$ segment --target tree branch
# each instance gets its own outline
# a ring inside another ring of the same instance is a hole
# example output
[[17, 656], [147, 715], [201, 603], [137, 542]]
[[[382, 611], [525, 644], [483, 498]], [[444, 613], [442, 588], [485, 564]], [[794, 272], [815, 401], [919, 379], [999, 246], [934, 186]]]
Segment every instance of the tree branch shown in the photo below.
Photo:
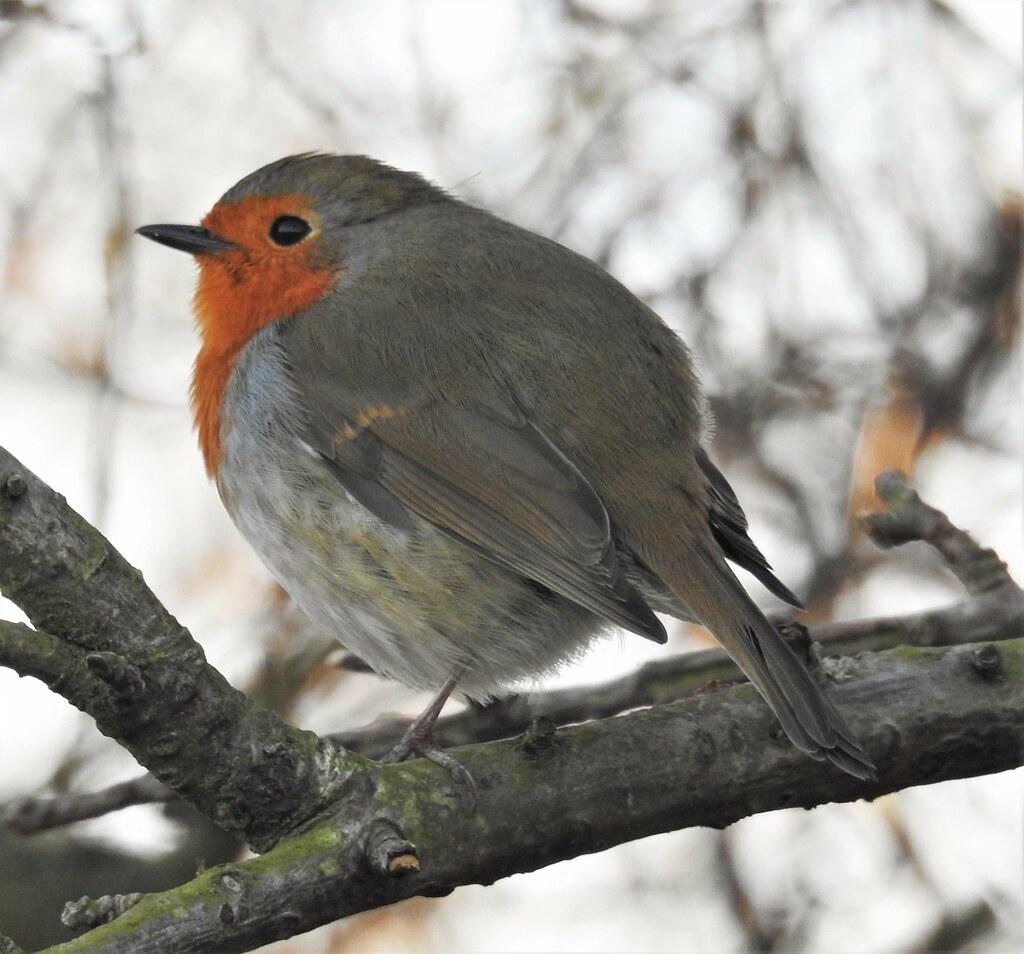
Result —
[[140, 574], [60, 496], [0, 447], [0, 591], [24, 610], [37, 631], [5, 625], [0, 636], [3, 663], [23, 674], [37, 676], [95, 719], [101, 731], [117, 740], [160, 781], [226, 829], [244, 838], [255, 848], [265, 848], [330, 803], [365, 763], [326, 740], [288, 725], [232, 687], [206, 661], [201, 648], [146, 587]]
[[[119, 919], [73, 941], [50, 949], [51, 954], [187, 954], [244, 951], [354, 913], [416, 895], [446, 893], [458, 884], [483, 883], [655, 833], [697, 825], [722, 827], [752, 813], [877, 795], [915, 785], [1015, 768], [1024, 761], [1024, 638], [984, 647], [904, 648], [843, 660], [833, 668], [831, 694], [879, 768], [879, 782], [865, 783], [807, 758], [787, 743], [755, 689], [745, 684], [676, 703], [559, 731], [540, 749], [514, 739], [460, 749], [457, 754], [478, 781], [477, 813], [463, 812], [442, 770], [423, 762], [384, 767], [378, 787], [347, 803], [343, 810], [257, 859], [209, 870], [178, 889], [144, 897]], [[381, 823], [390, 823], [406, 845], [415, 845], [416, 862], [400, 877], [386, 875], [366, 857], [369, 834]], [[995, 653], [996, 666], [978, 666], [977, 659]]]
[[93, 674], [88, 663], [89, 653], [79, 647], [68, 644], [50, 634], [19, 623], [0, 620], [0, 665], [14, 669], [22, 676], [31, 676], [40, 680], [80, 709], [91, 707], [97, 716], [105, 721], [115, 718], [116, 714], [100, 680]]
[[[544, 716], [559, 726], [610, 717], [632, 709], [674, 702], [708, 689], [746, 682], [746, 677], [722, 649], [706, 649], [648, 662], [629, 674], [594, 686], [522, 694], [485, 706], [470, 706], [454, 715], [437, 720], [434, 739], [444, 748], [506, 738], [523, 733], [536, 718]], [[785, 635], [811, 666], [830, 666], [829, 657], [851, 656], [866, 651], [879, 651], [900, 646], [938, 647], [1019, 638], [1024, 632], [1024, 594], [1019, 591], [990, 595], [943, 609], [902, 617], [887, 617], [843, 623], [822, 624], [808, 629], [797, 623], [780, 624]], [[388, 751], [401, 737], [410, 722], [403, 718], [384, 718], [364, 728], [330, 735], [345, 748], [374, 758]]]
[[1017, 588], [1004, 563], [993, 550], [980, 547], [966, 532], [954, 526], [945, 514], [924, 503], [899, 472], [889, 471], [877, 476], [875, 484], [876, 495], [885, 504], [885, 512], [867, 516], [864, 521], [872, 538], [877, 545], [887, 548], [914, 541], [923, 541], [935, 548], [969, 593], [976, 596], [991, 592]]
[[98, 817], [133, 805], [163, 802], [176, 798], [175, 794], [149, 773], [91, 793], [68, 793], [50, 797], [23, 797], [10, 802], [0, 814], [0, 822], [10, 830], [22, 835], [31, 834], [83, 820]]
[[[418, 894], [442, 894], [461, 884], [482, 883], [651, 834], [694, 825], [723, 826], [757, 811], [878, 795], [913, 785], [1013, 768], [1024, 762], [1024, 648], [1019, 591], [1007, 576], [976, 590], [986, 625], [1015, 626], [1017, 639], [951, 648], [907, 647], [821, 661], [818, 672], [879, 768], [879, 781], [862, 782], [796, 751], [751, 685], [726, 687], [706, 667], [723, 664], [722, 656], [694, 654], [679, 679], [707, 689], [686, 699], [557, 731], [551, 717], [534, 721], [523, 738], [470, 746], [458, 752], [477, 782], [478, 808], [467, 812], [443, 771], [425, 761], [379, 767], [287, 725], [231, 688], [203, 659], [202, 652], [105, 540], [34, 476], [0, 451], [0, 587], [27, 611], [37, 630], [15, 624], [0, 626], [3, 661], [60, 687], [152, 770], [156, 778], [262, 848], [277, 844], [260, 858], [214, 869], [167, 893], [80, 900], [68, 912], [72, 921], [91, 924], [124, 912], [53, 952], [240, 952], [362, 910]], [[885, 524], [891, 538], [924, 534], [961, 569], [984, 560], [940, 520], [919, 520], [920, 501], [894, 483], [895, 523]], [[604, 695], [606, 707], [661, 699], [649, 666], [641, 679], [617, 680]], [[891, 638], [889, 621], [875, 621], [848, 635], [860, 640]], [[934, 613], [917, 634], [941, 640], [945, 629]], [[561, 698], [579, 708], [583, 696]]]
[[[1024, 594], [1012, 581], [993, 552], [981, 548], [931, 508], [915, 494], [895, 493], [900, 478], [884, 474], [881, 479], [895, 496], [908, 524], [907, 539], [915, 539], [913, 527], [931, 536], [938, 527], [946, 534], [961, 534], [971, 544], [951, 550], [971, 565], [998, 563], [1005, 571], [999, 589], [947, 608], [906, 616], [821, 624], [808, 629], [797, 623], [782, 623], [780, 629], [811, 666], [818, 665], [822, 656], [846, 656], [904, 646], [936, 647], [1019, 638], [1024, 632]], [[599, 685], [516, 695], [486, 706], [472, 706], [437, 721], [434, 737], [443, 749], [512, 737], [523, 733], [540, 716], [561, 726], [613, 716], [637, 708], [674, 702], [711, 687], [733, 685], [747, 679], [723, 649], [708, 649], [648, 662], [629, 674]], [[0, 821], [24, 835], [108, 813], [137, 803], [166, 801], [172, 794], [152, 778], [145, 776], [92, 793], [66, 793], [53, 797], [26, 797], [9, 806]], [[336, 733], [328, 737], [348, 750], [375, 759], [388, 751], [400, 740], [410, 721], [403, 717], [385, 717], [363, 728]], [[870, 527], [886, 515], [867, 518]]]

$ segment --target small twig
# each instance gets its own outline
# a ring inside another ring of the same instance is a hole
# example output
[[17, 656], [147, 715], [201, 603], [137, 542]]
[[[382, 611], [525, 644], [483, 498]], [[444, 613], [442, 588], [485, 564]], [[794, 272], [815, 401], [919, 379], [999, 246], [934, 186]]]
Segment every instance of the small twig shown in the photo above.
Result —
[[412, 842], [408, 840], [396, 824], [386, 819], [377, 819], [370, 825], [366, 840], [365, 855], [372, 869], [382, 876], [393, 878], [402, 877], [420, 871], [420, 863], [416, 847]]
[[90, 672], [108, 686], [112, 700], [118, 708], [126, 709], [143, 696], [146, 688], [145, 681], [139, 669], [130, 663], [122, 656], [113, 652], [97, 652], [88, 654], [85, 660]]
[[139, 902], [145, 896], [141, 892], [122, 895], [108, 895], [95, 899], [84, 896], [77, 901], [66, 903], [61, 916], [61, 921], [67, 928], [77, 931], [93, 928], [112, 921]]
[[726, 829], [718, 833], [717, 845], [719, 867], [725, 883], [726, 894], [735, 916], [746, 936], [749, 950], [753, 952], [772, 952], [783, 938], [777, 927], [770, 929], [765, 926], [753, 902], [742, 881], [735, 860], [730, 829]]
[[888, 471], [876, 477], [875, 492], [885, 506], [885, 512], [866, 516], [863, 521], [873, 541], [881, 547], [887, 548], [913, 541], [926, 542], [937, 551], [970, 594], [977, 596], [1005, 588], [1017, 588], [1004, 563], [992, 549], [982, 548], [969, 534], [953, 525], [945, 514], [923, 502], [919, 496], [907, 483], [903, 475], [896, 471]]
[[27, 954], [19, 945], [6, 935], [0, 933], [0, 954]]
[[146, 774], [92, 793], [67, 793], [52, 797], [24, 797], [11, 802], [0, 815], [0, 824], [23, 836], [82, 820], [96, 817], [134, 805], [167, 801], [176, 797], [173, 792], [151, 775]]

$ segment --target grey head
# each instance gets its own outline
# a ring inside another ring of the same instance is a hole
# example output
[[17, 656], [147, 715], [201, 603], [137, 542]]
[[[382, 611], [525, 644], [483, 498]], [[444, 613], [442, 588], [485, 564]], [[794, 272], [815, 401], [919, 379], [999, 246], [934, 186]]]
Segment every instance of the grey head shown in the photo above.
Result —
[[418, 174], [400, 170], [372, 158], [360, 155], [337, 155], [311, 152], [283, 158], [263, 166], [240, 180], [221, 197], [221, 203], [235, 203], [249, 196], [273, 197], [296, 193], [305, 196], [326, 225], [350, 225], [363, 223], [409, 207], [448, 201], [450, 196]]
[[444, 191], [416, 173], [402, 171], [367, 156], [306, 153], [279, 159], [252, 172], [227, 190], [199, 227], [182, 225], [152, 225], [139, 228], [140, 234], [162, 244], [200, 256], [219, 256], [226, 251], [258, 245], [268, 236], [273, 243], [285, 248], [302, 242], [311, 230], [309, 220], [312, 212], [321, 235], [313, 257], [321, 260], [334, 258], [339, 251], [334, 240], [344, 229], [372, 222], [408, 209], [457, 202]]

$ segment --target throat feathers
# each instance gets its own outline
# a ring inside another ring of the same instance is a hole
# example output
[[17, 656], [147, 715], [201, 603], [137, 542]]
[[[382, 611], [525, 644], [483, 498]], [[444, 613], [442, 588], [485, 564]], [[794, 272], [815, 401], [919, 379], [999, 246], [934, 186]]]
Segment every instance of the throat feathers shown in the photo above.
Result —
[[301, 194], [270, 197], [250, 196], [233, 203], [218, 203], [202, 221], [202, 226], [234, 243], [238, 247], [218, 255], [198, 258], [199, 276], [192, 306], [202, 342], [191, 381], [191, 406], [207, 474], [214, 478], [221, 460], [221, 410], [225, 389], [239, 352], [252, 336], [267, 324], [286, 317], [312, 305], [332, 287], [338, 269], [318, 266], [311, 259], [308, 243], [286, 249], [274, 245], [265, 234], [267, 220], [300, 208], [316, 230], [319, 222]]

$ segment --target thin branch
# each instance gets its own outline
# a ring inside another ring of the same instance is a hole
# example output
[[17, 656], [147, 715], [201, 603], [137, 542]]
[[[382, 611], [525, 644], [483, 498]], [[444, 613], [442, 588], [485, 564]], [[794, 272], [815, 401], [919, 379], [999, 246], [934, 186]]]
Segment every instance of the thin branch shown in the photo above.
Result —
[[36, 677], [79, 708], [91, 707], [98, 718], [111, 718], [115, 715], [102, 683], [92, 672], [88, 663], [89, 652], [75, 646], [71, 646], [54, 636], [19, 623], [0, 621], [0, 665], [17, 670], [21, 675]]
[[25, 835], [104, 815], [133, 805], [163, 802], [176, 798], [175, 794], [151, 775], [147, 774], [92, 793], [66, 793], [51, 797], [23, 797], [10, 802], [0, 814], [0, 823], [12, 831]]
[[886, 548], [914, 541], [925, 541], [940, 553], [949, 568], [971, 594], [977, 596], [992, 592], [1017, 589], [1004, 563], [993, 550], [980, 547], [966, 532], [954, 526], [945, 514], [925, 504], [897, 471], [889, 471], [878, 476], [875, 487], [877, 496], [885, 504], [886, 512], [865, 517], [865, 524], [875, 544]]
[[970, 950], [996, 950], [999, 946], [993, 937], [998, 928], [998, 919], [990, 903], [984, 899], [975, 902], [962, 911], [946, 911], [940, 921], [916, 947], [915, 951], [924, 954]]
[[731, 831], [727, 829], [719, 833], [717, 843], [718, 864], [724, 883], [726, 897], [736, 920], [746, 936], [748, 951], [766, 954], [774, 950], [782, 938], [781, 926], [773, 924], [769, 927], [765, 925], [744, 885], [737, 866], [732, 843]]

